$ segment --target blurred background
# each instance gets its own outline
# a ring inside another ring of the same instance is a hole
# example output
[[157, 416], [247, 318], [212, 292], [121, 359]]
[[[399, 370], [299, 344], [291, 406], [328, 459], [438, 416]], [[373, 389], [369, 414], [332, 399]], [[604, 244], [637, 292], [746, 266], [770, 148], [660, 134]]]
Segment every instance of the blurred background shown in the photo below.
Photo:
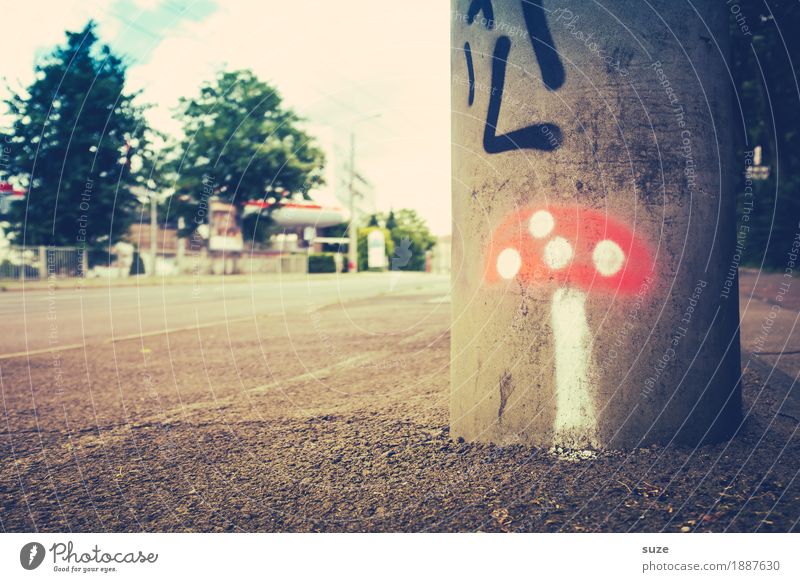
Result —
[[[58, 276], [121, 277], [131, 274], [232, 273], [354, 269], [346, 257], [351, 217], [366, 252], [368, 229], [379, 228], [386, 241], [382, 263], [373, 252], [373, 269], [390, 268], [395, 246], [410, 256], [403, 269], [416, 270], [433, 269], [432, 250], [442, 236], [438, 270], [446, 269], [450, 216], [448, 6], [412, 8], [354, 1], [343, 6], [324, 2], [253, 4], [206, 1], [127, 0], [115, 2], [66, 2], [50, 6], [15, 4], [5, 10], [15, 18], [4, 36], [0, 120], [4, 142], [0, 179], [0, 276], [7, 279], [43, 279], [47, 260], [39, 247], [48, 245]], [[365, 251], [360, 268], [369, 268]]]

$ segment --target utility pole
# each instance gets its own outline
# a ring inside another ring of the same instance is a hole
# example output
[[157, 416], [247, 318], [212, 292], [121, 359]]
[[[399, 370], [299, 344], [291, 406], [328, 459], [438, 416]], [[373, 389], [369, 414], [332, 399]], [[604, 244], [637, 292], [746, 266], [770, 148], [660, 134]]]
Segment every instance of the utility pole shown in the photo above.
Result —
[[[451, 435], [469, 440], [568, 448], [628, 448], [668, 443], [692, 445], [731, 437], [741, 421], [738, 283], [736, 276], [735, 177], [746, 164], [733, 159], [734, 128], [730, 81], [726, 62], [729, 36], [727, 6], [717, 0], [696, 0], [691, 4], [651, 0], [644, 9], [636, 2], [618, 2], [614, 14], [598, 3], [553, 1], [493, 2], [475, 3], [477, 16], [451, 20], [453, 240], [451, 399]], [[463, 9], [463, 2], [453, 0], [453, 14]]]
[[348, 265], [350, 274], [358, 272], [358, 222], [357, 218], [358, 208], [356, 203], [356, 199], [358, 195], [355, 188], [356, 177], [357, 177], [355, 166], [355, 127], [360, 123], [378, 118], [382, 115], [379, 113], [363, 117], [352, 123], [350, 134], [350, 149], [349, 172], [348, 189], [349, 187], [349, 205], [350, 215], [348, 253]]
[[355, 184], [355, 131], [351, 128], [350, 139], [349, 181], [349, 203], [350, 217], [349, 232], [348, 255], [348, 273], [356, 273], [358, 270], [358, 253], [357, 249], [358, 239], [358, 223], [356, 215], [357, 211]]

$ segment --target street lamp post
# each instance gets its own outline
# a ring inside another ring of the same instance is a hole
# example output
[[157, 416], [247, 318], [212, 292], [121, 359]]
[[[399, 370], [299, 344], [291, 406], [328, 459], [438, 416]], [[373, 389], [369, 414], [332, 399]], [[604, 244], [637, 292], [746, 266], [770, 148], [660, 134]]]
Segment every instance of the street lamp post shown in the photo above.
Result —
[[357, 248], [358, 240], [358, 227], [355, 182], [356, 178], [355, 163], [355, 128], [357, 124], [380, 117], [380, 113], [361, 118], [352, 123], [350, 134], [350, 149], [349, 172], [349, 205], [350, 215], [349, 232], [348, 255], [348, 273], [354, 273], [358, 272], [358, 252]]

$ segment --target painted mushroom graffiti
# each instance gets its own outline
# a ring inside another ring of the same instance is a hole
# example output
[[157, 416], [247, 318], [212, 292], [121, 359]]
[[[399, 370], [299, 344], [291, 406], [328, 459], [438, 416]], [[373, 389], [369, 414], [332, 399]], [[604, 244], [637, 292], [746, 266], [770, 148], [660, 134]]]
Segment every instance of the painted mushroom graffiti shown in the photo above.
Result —
[[570, 445], [590, 445], [595, 443], [597, 420], [593, 392], [592, 336], [589, 329], [585, 306], [587, 294], [604, 293], [614, 297], [632, 296], [653, 272], [653, 258], [647, 244], [626, 225], [602, 212], [577, 206], [525, 208], [508, 217], [494, 233], [487, 254], [486, 276], [488, 283], [515, 280], [527, 288], [553, 288], [550, 312], [555, 358], [556, 412], [554, 426], [556, 441]]

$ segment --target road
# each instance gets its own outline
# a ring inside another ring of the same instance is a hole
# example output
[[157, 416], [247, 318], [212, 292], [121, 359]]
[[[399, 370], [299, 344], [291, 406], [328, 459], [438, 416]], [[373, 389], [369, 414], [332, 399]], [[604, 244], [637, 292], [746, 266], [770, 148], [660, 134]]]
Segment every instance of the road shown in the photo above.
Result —
[[743, 269], [740, 273], [740, 307], [742, 326], [742, 345], [744, 350], [757, 354], [764, 361], [779, 368], [792, 377], [796, 377], [800, 369], [800, 281], [795, 281], [781, 273], [763, 273], [750, 269]]
[[394, 273], [384, 274], [362, 273], [354, 277], [333, 275], [272, 277], [223, 277], [211, 282], [205, 279], [197, 284], [168, 285], [148, 284], [124, 287], [88, 288], [76, 291], [38, 287], [31, 291], [13, 291], [0, 294], [0, 318], [3, 322], [3, 333], [0, 337], [0, 359], [44, 350], [81, 348], [110, 341], [205, 326], [314, 309], [330, 304], [384, 295], [401, 295], [422, 290], [428, 292], [446, 294], [449, 287], [449, 278], [439, 275], [416, 273]]

